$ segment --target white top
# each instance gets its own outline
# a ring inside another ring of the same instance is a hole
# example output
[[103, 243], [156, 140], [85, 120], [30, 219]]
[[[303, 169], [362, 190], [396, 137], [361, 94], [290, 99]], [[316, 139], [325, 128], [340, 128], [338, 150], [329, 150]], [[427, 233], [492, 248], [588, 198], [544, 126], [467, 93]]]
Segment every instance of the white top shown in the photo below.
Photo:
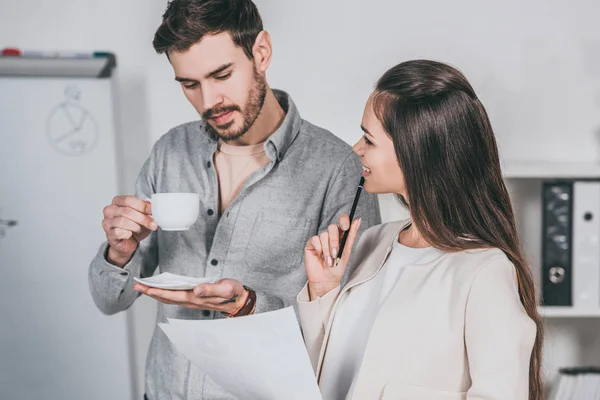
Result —
[[432, 247], [424, 248], [410, 248], [395, 241], [392, 251], [381, 271], [370, 281], [349, 290], [340, 303], [333, 323], [326, 354], [324, 359], [322, 376], [328, 377], [320, 382], [321, 390], [324, 400], [346, 400], [351, 399], [354, 380], [360, 368], [364, 351], [375, 319], [381, 307], [400, 278], [405, 266], [426, 263], [440, 256], [443, 252]]

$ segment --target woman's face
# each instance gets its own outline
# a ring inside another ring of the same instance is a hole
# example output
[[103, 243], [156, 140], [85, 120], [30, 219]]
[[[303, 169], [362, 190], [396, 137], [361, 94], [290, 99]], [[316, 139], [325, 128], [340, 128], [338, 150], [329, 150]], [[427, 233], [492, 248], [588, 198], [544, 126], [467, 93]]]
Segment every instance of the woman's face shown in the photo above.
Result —
[[361, 125], [364, 135], [353, 147], [354, 152], [360, 157], [363, 168], [363, 175], [365, 179], [364, 189], [369, 192], [381, 194], [388, 193], [401, 194], [407, 201], [403, 174], [400, 168], [392, 140], [385, 130], [376, 116], [373, 109], [373, 96], [371, 96], [366, 104]]

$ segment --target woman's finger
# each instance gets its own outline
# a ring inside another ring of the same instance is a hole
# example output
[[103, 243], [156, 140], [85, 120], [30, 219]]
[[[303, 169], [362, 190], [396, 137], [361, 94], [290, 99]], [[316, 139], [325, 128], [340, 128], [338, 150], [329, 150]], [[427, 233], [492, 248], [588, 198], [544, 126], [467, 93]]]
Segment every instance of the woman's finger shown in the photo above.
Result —
[[338, 251], [340, 246], [339, 231], [339, 227], [336, 225], [331, 224], [333, 225], [329, 225], [328, 229], [329, 239], [329, 247], [331, 251], [331, 255], [334, 260], [337, 259], [338, 255]]
[[323, 258], [326, 262], [329, 267], [333, 267], [333, 260], [331, 256], [329, 245], [329, 236], [328, 232], [324, 232], [319, 235], [323, 252]]
[[322, 259], [322, 248], [320, 239], [318, 236], [314, 236], [309, 239], [309, 245], [307, 246], [310, 246], [309, 250], [314, 251], [315, 255], [320, 258]]
[[341, 261], [344, 265], [348, 264], [354, 243], [356, 239], [361, 222], [361, 218], [356, 220], [354, 220], [350, 229], [343, 253], [341, 257]]
[[350, 219], [348, 215], [346, 214], [342, 214], [340, 217], [339, 222], [339, 226], [341, 230], [345, 232], [346, 231], [350, 228]]

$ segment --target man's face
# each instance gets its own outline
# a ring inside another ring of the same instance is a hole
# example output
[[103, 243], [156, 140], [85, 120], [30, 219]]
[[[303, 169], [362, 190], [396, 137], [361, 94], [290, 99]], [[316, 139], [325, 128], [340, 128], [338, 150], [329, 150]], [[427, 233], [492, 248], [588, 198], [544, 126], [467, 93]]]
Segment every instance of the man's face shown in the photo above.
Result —
[[176, 76], [176, 80], [180, 82], [185, 95], [215, 134], [226, 141], [235, 140], [243, 136], [252, 125], [258, 116], [264, 102], [267, 88], [264, 74], [259, 72], [254, 61], [249, 59], [243, 49], [235, 45], [229, 33], [222, 33], [214, 35], [207, 35], [185, 52], [170, 52], [169, 57]]

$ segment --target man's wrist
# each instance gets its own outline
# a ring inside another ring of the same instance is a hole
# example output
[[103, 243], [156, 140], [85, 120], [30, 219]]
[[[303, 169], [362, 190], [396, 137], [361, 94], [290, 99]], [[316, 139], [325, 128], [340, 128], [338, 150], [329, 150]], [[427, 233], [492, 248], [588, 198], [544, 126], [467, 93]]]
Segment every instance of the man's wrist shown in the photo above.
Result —
[[244, 286], [244, 292], [238, 299], [240, 303], [236, 302], [236, 304], [240, 304], [232, 313], [223, 312], [224, 315], [229, 318], [249, 315], [254, 313], [256, 305], [256, 292], [248, 287]]
[[105, 256], [106, 261], [115, 266], [122, 268], [128, 263], [132, 256], [133, 255], [125, 255], [121, 254], [115, 251], [109, 244]]
[[235, 315], [244, 305], [247, 301], [249, 296], [249, 291], [245, 288], [239, 296], [236, 296], [235, 301], [231, 304], [231, 308], [228, 312], [224, 312], [224, 314], [229, 315]]

